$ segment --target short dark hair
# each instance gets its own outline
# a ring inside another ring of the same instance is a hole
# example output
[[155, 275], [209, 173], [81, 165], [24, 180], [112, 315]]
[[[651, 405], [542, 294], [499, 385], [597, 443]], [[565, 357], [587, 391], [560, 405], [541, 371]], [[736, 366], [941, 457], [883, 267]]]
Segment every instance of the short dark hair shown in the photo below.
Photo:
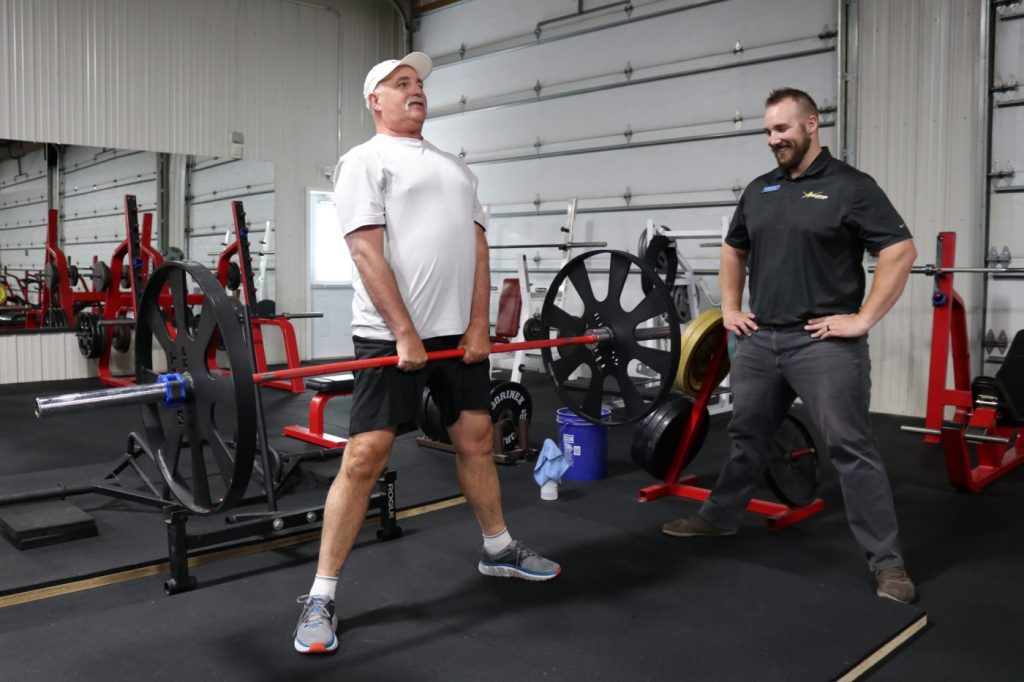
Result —
[[773, 90], [765, 101], [765, 108], [775, 105], [785, 100], [790, 99], [795, 101], [806, 114], [817, 116], [819, 115], [818, 107], [812, 97], [806, 92], [795, 88], [787, 87]]

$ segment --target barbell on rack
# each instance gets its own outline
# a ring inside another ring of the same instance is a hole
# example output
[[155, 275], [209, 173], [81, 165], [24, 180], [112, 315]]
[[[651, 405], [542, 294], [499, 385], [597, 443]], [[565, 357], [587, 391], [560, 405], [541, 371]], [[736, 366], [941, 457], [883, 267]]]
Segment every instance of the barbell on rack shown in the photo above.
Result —
[[[36, 399], [37, 417], [125, 403], [142, 405], [143, 431], [135, 440], [156, 465], [172, 494], [185, 506], [199, 514], [225, 510], [240, 500], [248, 485], [258, 443], [258, 385], [271, 381], [316, 376], [399, 364], [397, 355], [255, 373], [247, 334], [227, 294], [213, 273], [195, 261], [166, 262], [152, 273], [141, 298], [136, 326], [136, 385]], [[669, 290], [649, 265], [625, 252], [606, 250], [587, 252], [571, 260], [553, 279], [540, 314], [543, 339], [492, 345], [492, 354], [539, 348], [556, 393], [565, 405], [590, 422], [616, 425], [639, 421], [661, 404], [673, 386], [681, 351], [678, 316]], [[625, 282], [634, 270], [652, 286], [636, 304], [624, 304]], [[572, 287], [583, 309], [578, 316], [558, 306], [554, 297], [563, 283]], [[599, 296], [590, 275], [595, 261], [608, 259], [606, 292]], [[605, 394], [615, 391], [623, 406], [602, 421]], [[465, 352], [457, 349], [428, 353], [428, 361], [462, 357]], [[154, 369], [154, 339], [164, 358], [165, 373]], [[647, 392], [633, 380], [640, 365], [645, 368]], [[650, 345], [644, 342], [667, 339], [668, 349]], [[195, 288], [202, 294], [199, 302], [188, 306]], [[169, 297], [173, 305], [160, 304]]]

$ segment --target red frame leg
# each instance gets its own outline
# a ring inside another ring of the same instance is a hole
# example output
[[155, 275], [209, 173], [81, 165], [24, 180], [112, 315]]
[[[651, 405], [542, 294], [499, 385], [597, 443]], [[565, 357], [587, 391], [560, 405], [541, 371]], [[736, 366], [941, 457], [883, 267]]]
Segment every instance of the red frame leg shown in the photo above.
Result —
[[[664, 482], [643, 488], [638, 491], [638, 501], [647, 502], [667, 496], [679, 497], [699, 501], [706, 500], [711, 490], [694, 485], [697, 480], [696, 476], [688, 476], [680, 480], [683, 467], [705, 415], [706, 408], [714, 387], [711, 382], [705, 381], [702, 385], [689, 416], [688, 423]], [[747, 511], [767, 517], [765, 523], [770, 530], [779, 530], [824, 510], [824, 501], [818, 498], [807, 506], [796, 508], [780, 503], [753, 498], [747, 505]], [[727, 350], [727, 334], [723, 333], [722, 338], [715, 350], [706, 372], [705, 377], [716, 377]]]

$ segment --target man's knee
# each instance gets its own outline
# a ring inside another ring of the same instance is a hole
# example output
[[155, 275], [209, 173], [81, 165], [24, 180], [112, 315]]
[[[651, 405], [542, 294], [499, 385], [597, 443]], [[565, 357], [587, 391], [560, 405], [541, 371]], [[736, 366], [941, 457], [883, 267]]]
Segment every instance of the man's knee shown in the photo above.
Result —
[[361, 433], [354, 436], [348, 441], [342, 458], [341, 469], [341, 475], [347, 480], [354, 483], [371, 484], [379, 478], [385, 468], [394, 438], [394, 433], [389, 431], [375, 431]]
[[459, 420], [450, 429], [450, 434], [458, 453], [462, 456], [485, 456], [490, 457], [493, 444], [492, 425], [489, 414], [483, 410], [468, 410], [461, 413]]

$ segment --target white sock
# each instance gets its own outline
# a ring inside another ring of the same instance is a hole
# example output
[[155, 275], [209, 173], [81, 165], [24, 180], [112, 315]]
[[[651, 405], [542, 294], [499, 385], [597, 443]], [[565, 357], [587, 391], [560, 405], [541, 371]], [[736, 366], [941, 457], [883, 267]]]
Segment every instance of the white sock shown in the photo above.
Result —
[[325, 596], [334, 601], [338, 578], [333, 576], [324, 576], [317, 573], [313, 584], [310, 590], [310, 596]]
[[506, 527], [499, 533], [491, 536], [483, 535], [484, 548], [486, 552], [492, 556], [496, 556], [506, 549], [512, 543], [512, 539]]

